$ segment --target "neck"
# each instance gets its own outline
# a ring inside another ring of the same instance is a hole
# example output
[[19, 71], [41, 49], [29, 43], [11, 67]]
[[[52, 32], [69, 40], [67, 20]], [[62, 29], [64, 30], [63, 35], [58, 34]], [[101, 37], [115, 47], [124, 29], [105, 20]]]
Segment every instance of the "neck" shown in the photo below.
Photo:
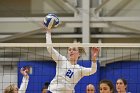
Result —
[[120, 92], [122, 91], [118, 92], [119, 93], [126, 93], [126, 91], [124, 91]]
[[76, 65], [76, 61], [78, 60], [70, 60], [70, 62], [72, 65]]

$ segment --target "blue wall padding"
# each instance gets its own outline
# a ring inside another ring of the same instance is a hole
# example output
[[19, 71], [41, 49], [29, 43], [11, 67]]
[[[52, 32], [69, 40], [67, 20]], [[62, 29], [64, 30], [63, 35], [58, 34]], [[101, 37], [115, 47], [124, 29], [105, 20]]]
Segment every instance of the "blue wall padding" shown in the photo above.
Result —
[[140, 62], [138, 61], [132, 61], [134, 62], [130, 61], [132, 62], [128, 61], [120, 61], [122, 62], [117, 62], [105, 65], [107, 66], [105, 67], [101, 67], [100, 70], [100, 80], [103, 79], [107, 79], [111, 80], [114, 84], [115, 87], [115, 83], [118, 78], [123, 78], [127, 80], [128, 84], [127, 92], [128, 91], [132, 93], [140, 93]]
[[[128, 91], [132, 93], [140, 93], [140, 87], [139, 89], [140, 83], [140, 62], [136, 61], [132, 62], [127, 61], [127, 62], [122, 61], [120, 62], [116, 62], [108, 64], [104, 67], [100, 67], [98, 63], [98, 68], [97, 72], [93, 75], [87, 76], [81, 79], [75, 87], [75, 93], [85, 93], [86, 89], [86, 85], [90, 83], [94, 84], [96, 88], [97, 93], [98, 93], [98, 84], [100, 80], [104, 79], [108, 79], [112, 81], [115, 87], [115, 83], [118, 78], [123, 78], [127, 80], [128, 84]], [[28, 65], [33, 67], [33, 72], [30, 76], [30, 79], [28, 88], [26, 93], [41, 93], [41, 88], [42, 90], [43, 85], [46, 81], [49, 82], [52, 80], [55, 75], [56, 71], [56, 63], [52, 61], [44, 62], [46, 61], [39, 61], [41, 62], [33, 61], [22, 61], [18, 63], [18, 78], [18, 85], [20, 85], [22, 77], [22, 76], [19, 71], [21, 67]], [[91, 66], [91, 62], [87, 60], [82, 61], [82, 60], [77, 63], [85, 67], [89, 67]]]

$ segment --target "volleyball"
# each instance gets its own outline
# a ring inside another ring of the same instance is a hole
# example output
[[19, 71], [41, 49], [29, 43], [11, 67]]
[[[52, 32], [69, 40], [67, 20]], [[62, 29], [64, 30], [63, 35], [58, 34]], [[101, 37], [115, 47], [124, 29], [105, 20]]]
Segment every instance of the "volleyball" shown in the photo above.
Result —
[[44, 19], [44, 24], [47, 28], [48, 29], [55, 28], [59, 25], [59, 21], [58, 17], [54, 14], [50, 14], [46, 15], [46, 17]]

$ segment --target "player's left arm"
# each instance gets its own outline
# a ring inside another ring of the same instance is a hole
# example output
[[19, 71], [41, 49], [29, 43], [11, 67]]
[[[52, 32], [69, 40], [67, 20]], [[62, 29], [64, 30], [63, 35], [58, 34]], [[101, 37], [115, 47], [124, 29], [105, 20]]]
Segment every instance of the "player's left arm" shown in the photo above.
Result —
[[99, 52], [99, 48], [93, 47], [92, 46], [91, 53], [91, 59], [92, 63], [91, 64], [91, 68], [83, 68], [82, 73], [83, 76], [88, 76], [95, 73], [97, 70], [97, 59]]
[[91, 59], [92, 63], [91, 68], [91, 74], [95, 73], [97, 70], [97, 59], [100, 49], [96, 47], [92, 47], [91, 52]]

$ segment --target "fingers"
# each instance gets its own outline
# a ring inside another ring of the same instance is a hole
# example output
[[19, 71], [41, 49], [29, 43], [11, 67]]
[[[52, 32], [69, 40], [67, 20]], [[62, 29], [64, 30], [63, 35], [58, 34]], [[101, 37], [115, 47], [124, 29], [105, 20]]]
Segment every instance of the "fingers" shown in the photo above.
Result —
[[100, 49], [96, 47], [92, 47], [91, 53], [92, 51], [92, 56], [96, 57], [97, 56], [98, 56]]
[[28, 76], [27, 70], [22, 67], [20, 71], [23, 76]]
[[97, 57], [99, 53], [99, 48], [95, 47], [92, 47], [91, 51], [92, 53], [92, 61], [95, 62], [96, 62]]
[[41, 27], [45, 29], [46, 33], [47, 31], [50, 32], [51, 32], [51, 29], [49, 29], [45, 26], [43, 22], [39, 23]]
[[92, 47], [92, 49], [94, 52], [98, 52], [99, 50], [99, 48], [97, 47]]

